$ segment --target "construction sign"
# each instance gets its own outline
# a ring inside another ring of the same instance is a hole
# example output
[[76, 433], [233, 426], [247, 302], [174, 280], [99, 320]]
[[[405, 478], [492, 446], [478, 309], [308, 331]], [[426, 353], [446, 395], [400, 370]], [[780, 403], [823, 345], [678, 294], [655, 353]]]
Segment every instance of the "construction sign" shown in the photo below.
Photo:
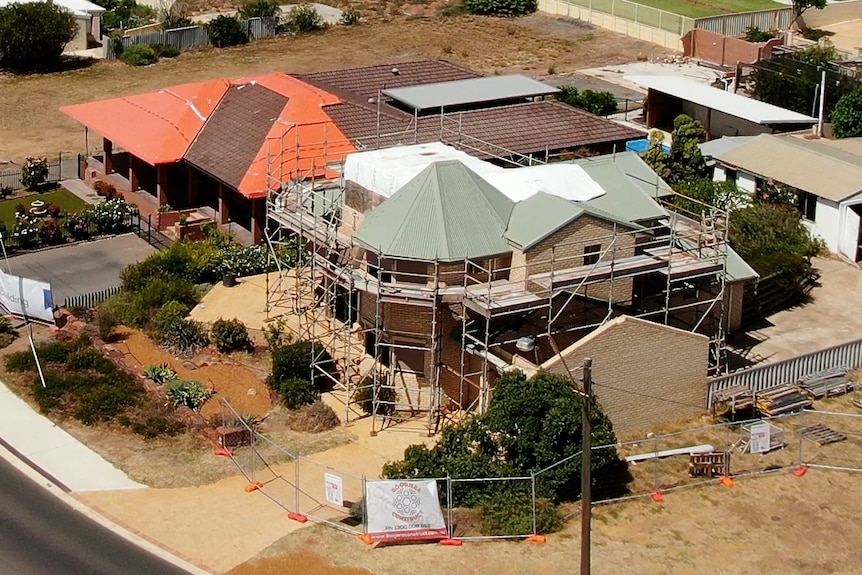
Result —
[[367, 481], [366, 488], [367, 533], [371, 540], [377, 542], [402, 541], [438, 540], [447, 538], [448, 534], [438, 496], [436, 481], [432, 480], [396, 481]]
[[48, 283], [0, 272], [0, 305], [9, 313], [17, 317], [36, 320], [52, 324], [54, 323], [54, 317], [51, 287]]

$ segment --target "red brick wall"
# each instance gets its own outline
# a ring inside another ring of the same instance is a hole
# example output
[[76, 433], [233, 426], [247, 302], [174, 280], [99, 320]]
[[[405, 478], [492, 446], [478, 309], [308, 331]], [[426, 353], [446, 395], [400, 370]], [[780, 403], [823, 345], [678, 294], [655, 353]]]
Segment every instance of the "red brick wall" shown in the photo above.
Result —
[[776, 38], [764, 43], [751, 43], [742, 38], [737, 38], [723, 35], [703, 29], [693, 29], [682, 38], [685, 56], [722, 66], [734, 66], [738, 63], [753, 63], [771, 58], [772, 46], [783, 45], [783, 37]]

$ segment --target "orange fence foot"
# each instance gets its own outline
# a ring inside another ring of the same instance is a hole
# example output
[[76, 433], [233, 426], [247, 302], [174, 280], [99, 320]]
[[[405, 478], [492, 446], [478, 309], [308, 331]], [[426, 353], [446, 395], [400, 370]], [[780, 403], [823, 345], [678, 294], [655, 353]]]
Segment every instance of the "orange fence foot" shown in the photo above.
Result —
[[370, 535], [366, 534], [361, 534], [359, 535], [358, 536], [358, 540], [359, 539], [366, 544], [370, 545], [374, 543]]
[[232, 455], [231, 452], [224, 448], [219, 448], [214, 451], [214, 455], [219, 456], [225, 457], [229, 457]]
[[804, 476], [807, 472], [808, 470], [808, 466], [803, 464], [798, 466], [794, 469], [793, 473], [796, 477], [800, 477]]
[[733, 479], [727, 476], [725, 476], [720, 479], [720, 481], [724, 486], [728, 488], [732, 488], [734, 486], [734, 482]]
[[535, 535], [529, 536], [525, 538], [525, 541], [529, 542], [540, 543], [546, 543], [546, 536], [542, 534], [537, 534]]
[[304, 515], [299, 513], [294, 512], [290, 512], [288, 515], [289, 519], [296, 521], [300, 523], [306, 523], [308, 520], [307, 516]]
[[664, 498], [662, 493], [654, 489], [651, 493], [651, 499], [655, 502], [660, 503], [664, 501]]
[[459, 539], [455, 539], [447, 538], [448, 539], [443, 539], [439, 541], [440, 545], [449, 546], [462, 546], [463, 542], [463, 541]]
[[246, 486], [245, 491], [248, 492], [252, 492], [257, 490], [263, 487], [263, 484], [259, 482], [253, 482], [255, 483], [250, 483]]

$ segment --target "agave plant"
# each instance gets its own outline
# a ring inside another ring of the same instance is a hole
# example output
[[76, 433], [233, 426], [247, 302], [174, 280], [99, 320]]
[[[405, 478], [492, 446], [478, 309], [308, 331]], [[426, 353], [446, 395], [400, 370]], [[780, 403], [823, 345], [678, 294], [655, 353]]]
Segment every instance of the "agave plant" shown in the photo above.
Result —
[[144, 371], [144, 375], [155, 383], [160, 385], [177, 379], [177, 373], [166, 364], [159, 365], [151, 365], [146, 367]]

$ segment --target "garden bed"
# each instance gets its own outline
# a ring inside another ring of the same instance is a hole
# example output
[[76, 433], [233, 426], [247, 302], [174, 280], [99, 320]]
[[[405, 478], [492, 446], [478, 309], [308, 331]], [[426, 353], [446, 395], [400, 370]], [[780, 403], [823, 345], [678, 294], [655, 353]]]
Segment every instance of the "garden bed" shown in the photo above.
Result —
[[72, 213], [77, 212], [85, 208], [87, 204], [71, 192], [62, 187], [54, 190], [41, 193], [18, 193], [0, 202], [0, 222], [10, 230], [14, 228], [16, 221], [16, 208], [19, 204], [29, 207], [32, 201], [37, 200], [44, 202], [45, 206], [58, 205], [65, 213]]

